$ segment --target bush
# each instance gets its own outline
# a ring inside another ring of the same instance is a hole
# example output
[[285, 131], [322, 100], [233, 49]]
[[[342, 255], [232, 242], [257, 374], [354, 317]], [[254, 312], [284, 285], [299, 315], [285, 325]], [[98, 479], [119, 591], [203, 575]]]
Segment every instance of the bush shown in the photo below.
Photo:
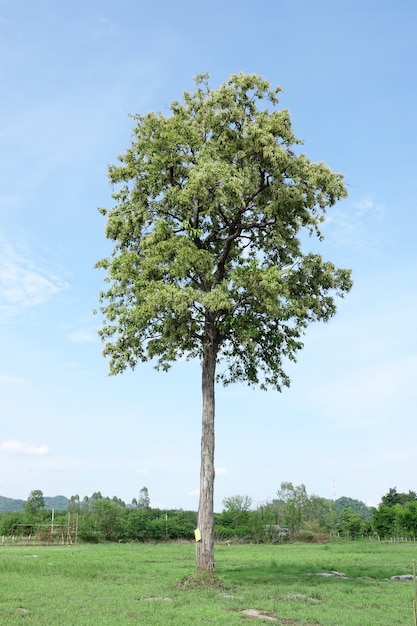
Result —
[[304, 524], [299, 533], [299, 541], [310, 543], [326, 543], [329, 538], [329, 534], [322, 529], [318, 523], [313, 522], [309, 522]]

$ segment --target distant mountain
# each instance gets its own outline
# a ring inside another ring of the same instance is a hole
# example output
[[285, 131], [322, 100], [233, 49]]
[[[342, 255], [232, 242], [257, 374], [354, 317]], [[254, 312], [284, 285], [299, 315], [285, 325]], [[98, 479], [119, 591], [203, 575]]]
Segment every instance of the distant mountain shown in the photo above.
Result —
[[44, 497], [45, 509], [50, 509], [50, 510], [54, 509], [56, 511], [63, 511], [67, 509], [68, 503], [68, 498], [62, 495], [58, 495], [53, 497]]
[[23, 507], [25, 502], [24, 500], [8, 498], [9, 497], [0, 496], [0, 512], [14, 512], [23, 510]]
[[[0, 512], [18, 512], [23, 510], [26, 500], [7, 498], [9, 497], [0, 496]], [[68, 498], [59, 494], [58, 496], [50, 497], [44, 496], [45, 509], [49, 510], [62, 511], [67, 509], [68, 502]]]

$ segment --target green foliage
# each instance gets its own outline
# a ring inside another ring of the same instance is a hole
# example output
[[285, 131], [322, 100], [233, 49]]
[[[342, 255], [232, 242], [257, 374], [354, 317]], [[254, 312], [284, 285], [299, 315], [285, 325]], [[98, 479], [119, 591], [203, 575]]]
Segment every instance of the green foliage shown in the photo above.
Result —
[[[292, 132], [289, 112], [277, 109], [279, 90], [257, 75], [234, 74], [217, 91], [208, 86], [208, 75], [197, 76], [195, 93], [184, 93], [182, 102], [172, 101], [169, 116], [153, 113], [135, 116], [134, 138], [130, 147], [109, 170], [115, 207], [100, 211], [107, 218], [106, 237], [115, 243], [111, 255], [96, 264], [106, 272], [107, 289], [99, 294], [104, 323], [99, 333], [104, 343], [104, 355], [109, 357], [110, 374], [118, 374], [142, 361], [153, 361], [158, 369], [167, 370], [178, 357], [199, 358], [202, 363], [202, 399], [203, 409], [200, 498], [198, 523], [202, 538], [197, 547], [197, 568], [214, 571], [213, 527], [215, 379], [226, 384], [237, 381], [279, 390], [290, 383], [285, 367], [303, 346], [301, 339], [310, 321], [327, 321], [336, 313], [335, 296], [343, 296], [353, 286], [349, 270], [337, 268], [318, 254], [302, 250], [302, 234], [322, 236], [320, 228], [328, 208], [347, 195], [342, 176], [331, 171], [323, 162], [314, 163], [296, 149], [300, 143]], [[224, 367], [215, 372], [220, 360]]]
[[142, 487], [139, 493], [139, 498], [137, 502], [137, 508], [142, 509], [146, 509], [150, 508], [150, 498], [148, 489], [145, 485], [144, 487]]
[[364, 502], [354, 499], [346, 497], [342, 497], [335, 500], [336, 507], [336, 511], [339, 519], [341, 518], [341, 514], [345, 509], [349, 509], [354, 511], [359, 514], [360, 518], [364, 521], [370, 519], [372, 514], [371, 510]]
[[413, 500], [414, 501], [409, 501], [400, 509], [396, 506], [397, 520], [397, 524], [403, 531], [403, 535], [415, 539], [417, 536], [417, 501]]
[[281, 487], [277, 494], [277, 498], [260, 506], [255, 510], [249, 510], [252, 500], [247, 496], [234, 496], [223, 499], [224, 511], [216, 516], [216, 538], [223, 539], [258, 542], [283, 543], [296, 540], [315, 542], [322, 542], [328, 539], [330, 527], [329, 522], [330, 501], [315, 495], [308, 495], [305, 485], [295, 486], [290, 482], [281, 483]]
[[7, 537], [11, 535], [14, 525], [23, 523], [23, 514], [19, 512], [4, 512], [0, 514], [0, 536], [4, 536]]
[[81, 509], [81, 504], [79, 494], [72, 496], [71, 497], [68, 501], [67, 506], [67, 510], [72, 513], [78, 513]]
[[304, 484], [295, 487], [291, 482], [283, 482], [277, 493], [277, 498], [272, 501], [271, 506], [275, 513], [275, 523], [280, 527], [288, 529], [289, 538], [293, 540], [299, 538], [304, 525], [315, 522], [321, 525], [327, 521], [329, 505], [327, 501], [314, 495], [309, 496]]
[[140, 541], [145, 541], [151, 538], [149, 530], [149, 522], [151, 518], [150, 512], [147, 510], [133, 510], [125, 517], [126, 525], [125, 527], [126, 531], [126, 537], [131, 540]]
[[223, 512], [215, 517], [216, 522], [215, 527], [216, 537], [220, 539], [238, 539], [242, 541], [250, 541], [253, 536], [253, 522], [255, 517], [254, 512], [249, 511], [252, 504], [252, 499], [248, 496], [241, 496], [238, 495], [224, 498], [223, 502], [224, 508]]
[[353, 510], [354, 509], [346, 508], [342, 510], [340, 515], [341, 519], [340, 529], [343, 535], [351, 539], [356, 539], [360, 537], [362, 533], [362, 522], [360, 514]]
[[45, 508], [45, 503], [42, 490], [32, 490], [24, 506], [24, 509], [29, 518], [34, 519], [41, 510]]
[[115, 541], [119, 539], [123, 531], [123, 525], [122, 521], [124, 512], [124, 508], [119, 502], [106, 498], [102, 498], [95, 501], [92, 506], [93, 525], [101, 537], [108, 541]]
[[402, 505], [400, 504], [385, 504], [381, 502], [377, 509], [373, 509], [373, 514], [371, 522], [372, 528], [375, 534], [382, 538], [403, 537], [415, 539], [417, 536], [417, 501], [411, 500]]
[[245, 512], [250, 510], [252, 506], [252, 498], [247, 495], [241, 496], [243, 495], [234, 495], [236, 496], [231, 496], [223, 498], [223, 505], [225, 510], [230, 512], [234, 511]]
[[[215, 539], [236, 542], [273, 543], [285, 543], [289, 541], [323, 542], [332, 538], [337, 530], [341, 537], [355, 539], [366, 536], [388, 539], [399, 537], [413, 539], [417, 538], [417, 501], [412, 499], [402, 504], [387, 505], [382, 502], [378, 508], [369, 509], [360, 501], [344, 497], [340, 498], [335, 502], [307, 493], [305, 485], [294, 486], [291, 482], [282, 483], [275, 499], [252, 510], [252, 497], [245, 495], [226, 496], [223, 501], [224, 511], [215, 515]], [[68, 511], [54, 511], [54, 526], [67, 525], [69, 512], [72, 526], [78, 524], [78, 540], [85, 542], [138, 542], [184, 540], [194, 540], [194, 530], [197, 525], [197, 512], [180, 510], [166, 511], [157, 509], [128, 506], [118, 497], [103, 497], [100, 492], [95, 492], [91, 497], [85, 496], [82, 500], [76, 495], [67, 500]], [[0, 536], [11, 537], [13, 526], [25, 524], [29, 527], [48, 526], [52, 523], [51, 511], [44, 508], [36, 511], [28, 510], [0, 514]], [[333, 520], [336, 504], [340, 511], [338, 521]], [[351, 502], [355, 507], [346, 507]]]
[[398, 493], [396, 487], [390, 488], [388, 492], [383, 496], [381, 500], [382, 504], [389, 506], [394, 506], [398, 504], [403, 505], [409, 502], [413, 502], [417, 500], [417, 496], [416, 492], [410, 490], [408, 493]]
[[382, 498], [378, 508], [372, 510], [372, 516], [371, 525], [373, 532], [381, 538], [404, 537], [414, 538], [417, 537], [417, 493], [411, 490], [407, 493], [399, 493], [395, 487], [390, 489]]
[[320, 255], [302, 252], [299, 230], [321, 235], [320, 228], [326, 209], [347, 194], [340, 174], [333, 173], [324, 163], [313, 163], [292, 148], [300, 143], [292, 133], [289, 112], [275, 109], [279, 91], [257, 75], [235, 74], [216, 91], [208, 87], [207, 78], [197, 77], [195, 93], [184, 93], [183, 102], [173, 101], [168, 117], [161, 114], [136, 115], [133, 144], [109, 171], [109, 178], [116, 187], [114, 209], [100, 209], [107, 218], [106, 236], [116, 243], [111, 257], [96, 263], [106, 271], [109, 288], [100, 295], [105, 323], [100, 333], [105, 345], [104, 354], [109, 357], [111, 374], [116, 374], [140, 361], [155, 359], [157, 368], [167, 369], [180, 356], [202, 357], [203, 347], [214, 340], [215, 354], [225, 365], [218, 377], [226, 383], [240, 380], [263, 387], [289, 385], [282, 359], [293, 359], [302, 345], [300, 338], [310, 320], [327, 320], [336, 312], [332, 294], [342, 295], [351, 288], [350, 272], [323, 260]]

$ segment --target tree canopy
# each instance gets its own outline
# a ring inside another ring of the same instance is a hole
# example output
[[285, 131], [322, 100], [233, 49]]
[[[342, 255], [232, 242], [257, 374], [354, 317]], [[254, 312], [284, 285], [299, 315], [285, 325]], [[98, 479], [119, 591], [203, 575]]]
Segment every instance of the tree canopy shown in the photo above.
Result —
[[293, 135], [288, 110], [258, 110], [256, 104], [260, 99], [276, 106], [279, 91], [257, 76], [239, 74], [232, 77], [215, 92], [209, 88], [205, 76], [197, 77], [197, 92], [184, 94], [184, 103], [172, 102], [170, 115], [155, 114], [135, 115], [134, 139], [126, 154], [118, 158], [122, 165], [109, 167], [111, 183], [121, 186], [114, 195], [116, 208], [101, 211], [107, 216], [106, 236], [117, 242], [111, 259], [104, 259], [97, 264], [107, 270], [111, 288], [101, 296], [108, 304], [102, 308], [109, 323], [100, 331], [113, 374], [155, 357], [158, 367], [165, 369], [178, 357], [202, 357], [208, 312], [213, 319], [219, 358], [226, 367], [218, 376], [225, 382], [240, 380], [263, 386], [289, 384], [281, 361], [284, 356], [292, 358], [302, 346], [299, 340], [308, 322], [316, 319], [327, 320], [335, 313], [335, 303], [329, 292], [334, 289], [340, 295], [351, 286], [349, 271], [336, 268], [316, 254], [303, 255], [298, 234], [302, 228], [321, 236], [319, 229], [326, 207], [347, 194], [340, 174], [335, 174], [323, 163], [311, 163], [304, 154], [297, 154], [291, 147], [300, 143]]
[[395, 488], [390, 488], [388, 492], [381, 498], [381, 503], [388, 506], [394, 506], [398, 504], [403, 505], [407, 504], [409, 502], [413, 502], [417, 500], [417, 495], [415, 491], [409, 490], [409, 493], [397, 492], [396, 486]]
[[45, 507], [45, 503], [43, 493], [41, 490], [32, 490], [29, 495], [27, 500], [24, 506], [26, 512], [33, 515], [35, 514]]
[[[258, 75], [240, 73], [232, 76], [215, 91], [209, 87], [207, 74], [196, 77], [196, 91], [183, 93], [183, 101], [173, 101], [168, 114], [154, 113], [133, 116], [135, 123], [132, 145], [108, 171], [114, 190], [115, 207], [101, 210], [107, 219], [106, 236], [115, 242], [111, 255], [96, 264], [106, 272], [107, 289], [100, 294], [105, 321], [100, 333], [113, 375], [151, 359], [159, 369], [167, 370], [178, 357], [199, 358], [202, 364], [203, 426], [200, 510], [205, 510], [198, 520], [213, 518], [212, 504], [214, 473], [214, 379], [226, 384], [237, 381], [278, 389], [289, 384], [285, 363], [296, 358], [306, 326], [313, 321], [327, 321], [336, 313], [335, 295], [341, 296], [351, 288], [350, 270], [340, 269], [317, 254], [302, 251], [302, 233], [323, 237], [320, 228], [328, 207], [347, 195], [342, 177], [322, 162], [311, 162], [299, 149], [300, 141], [294, 136], [288, 111], [277, 109], [279, 90]], [[214, 531], [210, 523], [202, 534], [211, 545]], [[212, 552], [208, 544], [202, 551]]]

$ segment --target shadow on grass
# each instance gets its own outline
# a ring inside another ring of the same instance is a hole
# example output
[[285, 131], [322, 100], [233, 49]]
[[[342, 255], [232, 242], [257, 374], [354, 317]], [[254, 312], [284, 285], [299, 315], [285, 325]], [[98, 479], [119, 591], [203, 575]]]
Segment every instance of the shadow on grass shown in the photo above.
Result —
[[231, 584], [267, 584], [276, 582], [278, 579], [290, 582], [307, 576], [305, 569], [296, 564], [279, 564], [274, 559], [268, 564], [264, 564], [259, 566], [249, 565], [240, 565], [229, 567], [225, 567], [219, 568], [219, 575], [226, 581]]
[[272, 559], [269, 564], [255, 565], [248, 565], [224, 566], [218, 569], [218, 574], [227, 585], [262, 585], [275, 584], [279, 581], [286, 584], [298, 583], [303, 581], [311, 587], [318, 587], [325, 585], [338, 584], [342, 581], [351, 585], [357, 583], [362, 585], [365, 580], [379, 582], [388, 578], [384, 571], [373, 576], [366, 573], [362, 567], [349, 567], [343, 572], [346, 576], [330, 575], [331, 572], [337, 572], [336, 568], [332, 565], [312, 563], [302, 566], [298, 564], [280, 563]]

